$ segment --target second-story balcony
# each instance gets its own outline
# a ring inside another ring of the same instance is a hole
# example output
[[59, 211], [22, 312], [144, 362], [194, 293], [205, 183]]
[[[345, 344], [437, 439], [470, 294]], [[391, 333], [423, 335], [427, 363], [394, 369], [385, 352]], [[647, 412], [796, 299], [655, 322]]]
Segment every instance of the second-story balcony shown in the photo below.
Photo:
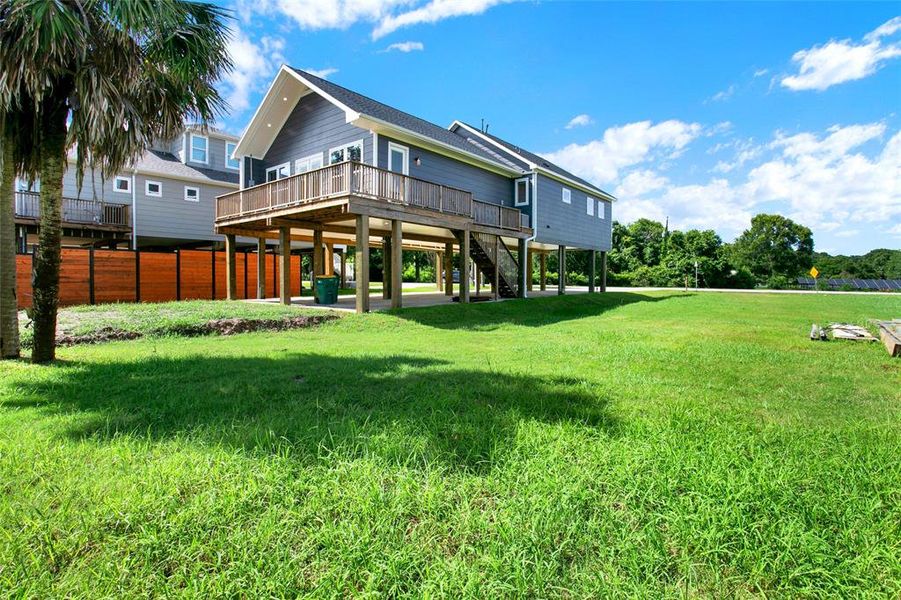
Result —
[[529, 226], [528, 216], [517, 209], [475, 200], [471, 192], [411, 177], [357, 162], [347, 161], [219, 196], [216, 205], [216, 223], [222, 225], [246, 218], [263, 217], [270, 213], [331, 199], [348, 198], [359, 198], [384, 202], [391, 205], [411, 207], [451, 216], [471, 219], [474, 224], [503, 230], [520, 232]]
[[[108, 203], [91, 199], [83, 199], [63, 197], [61, 209], [63, 226], [123, 231], [131, 229], [130, 205], [112, 203]], [[38, 222], [40, 218], [40, 194], [36, 192], [28, 192], [20, 191], [15, 193], [15, 220], [23, 222]]]

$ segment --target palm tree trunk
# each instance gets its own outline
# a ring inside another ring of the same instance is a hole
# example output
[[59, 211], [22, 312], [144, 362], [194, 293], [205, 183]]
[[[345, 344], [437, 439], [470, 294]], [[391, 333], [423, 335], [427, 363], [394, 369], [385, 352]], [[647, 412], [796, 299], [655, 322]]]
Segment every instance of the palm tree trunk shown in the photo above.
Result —
[[65, 111], [61, 110], [46, 117], [42, 127], [44, 138], [41, 151], [40, 166], [41, 189], [40, 194], [40, 216], [38, 245], [33, 276], [33, 302], [34, 342], [32, 356], [32, 363], [46, 363], [55, 359], [55, 346], [61, 248], [61, 221], [62, 183], [66, 165], [65, 142], [66, 134]]
[[15, 231], [14, 214], [14, 167], [12, 158], [13, 150], [11, 143], [5, 138], [4, 132], [0, 128], [0, 190], [0, 359], [18, 358], [20, 352], [19, 345], [18, 316], [16, 281]]

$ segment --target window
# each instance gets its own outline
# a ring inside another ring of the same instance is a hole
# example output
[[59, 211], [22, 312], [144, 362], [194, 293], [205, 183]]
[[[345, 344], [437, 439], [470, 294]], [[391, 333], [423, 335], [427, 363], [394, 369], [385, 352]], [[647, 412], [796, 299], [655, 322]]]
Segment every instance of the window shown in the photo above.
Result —
[[240, 168], [240, 158], [232, 158], [236, 148], [236, 143], [230, 142], [226, 142], [225, 146], [226, 150], [225, 164], [227, 168], [237, 170]]
[[564, 203], [571, 204], [571, 192], [568, 188], [563, 188], [562, 191], [562, 200]]
[[529, 196], [530, 186], [530, 182], [528, 178], [522, 178], [515, 181], [515, 206], [524, 206], [529, 204], [530, 200]]
[[285, 178], [290, 176], [290, 163], [286, 163], [266, 169], [266, 181], [269, 182], [274, 181], [278, 179]]
[[587, 197], [586, 208], [587, 214], [590, 216], [594, 216], [595, 199], [591, 198], [592, 197]]
[[606, 205], [604, 202], [599, 200], [598, 203], [597, 211], [597, 215], [599, 219], [605, 219]]
[[321, 168], [323, 165], [323, 157], [322, 152], [295, 160], [295, 174], [302, 173]]
[[114, 180], [114, 184], [113, 188], [115, 192], [124, 193], [131, 193], [131, 179], [127, 177], [117, 176]]
[[16, 178], [15, 183], [15, 191], [20, 192], [33, 192], [35, 193], [40, 192], [40, 180], [35, 180], [31, 181], [24, 179]]
[[190, 134], [190, 161], [197, 162], [208, 164], [208, 138], [204, 136], [194, 134]]
[[409, 175], [409, 148], [389, 141], [388, 146], [388, 170], [398, 174]]
[[145, 183], [145, 194], [148, 196], [157, 197], [161, 197], [161, 182], [147, 180]]
[[340, 147], [332, 148], [329, 152], [329, 164], [333, 164], [343, 162], [347, 160], [352, 161], [362, 161], [362, 155], [363, 141], [361, 140]]
[[189, 186], [185, 186], [184, 191], [184, 197], [185, 201], [194, 202], [199, 202], [199, 188]]

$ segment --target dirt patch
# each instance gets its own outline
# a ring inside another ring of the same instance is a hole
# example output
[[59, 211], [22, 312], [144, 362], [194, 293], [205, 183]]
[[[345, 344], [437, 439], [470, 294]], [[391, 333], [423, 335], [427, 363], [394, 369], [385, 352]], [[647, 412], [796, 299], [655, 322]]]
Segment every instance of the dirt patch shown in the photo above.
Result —
[[[261, 319], [231, 318], [217, 319], [198, 324], [179, 324], [155, 329], [146, 334], [152, 336], [164, 336], [173, 335], [187, 337], [211, 335], [231, 335], [259, 331], [280, 331], [313, 327], [338, 318], [336, 315], [315, 315], [313, 316], [301, 316], [278, 319]], [[67, 334], [57, 336], [56, 345], [66, 346], [124, 340], [129, 340], [145, 337], [142, 333], [124, 330], [113, 327], [103, 327], [91, 333], [77, 335]]]

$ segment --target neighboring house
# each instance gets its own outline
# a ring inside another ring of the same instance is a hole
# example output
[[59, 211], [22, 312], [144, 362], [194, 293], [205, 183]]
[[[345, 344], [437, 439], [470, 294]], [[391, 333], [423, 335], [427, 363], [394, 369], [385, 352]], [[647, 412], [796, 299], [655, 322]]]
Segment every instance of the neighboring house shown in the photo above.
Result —
[[[73, 159], [63, 178], [63, 244], [68, 246], [101, 245], [147, 248], [206, 247], [221, 242], [223, 237], [214, 233], [215, 197], [239, 188], [240, 161], [230, 158], [239, 138], [215, 130], [189, 126], [183, 133], [171, 141], [156, 143], [140, 157], [134, 166], [104, 181], [98, 173], [86, 173], [80, 191], [77, 185]], [[17, 247], [23, 252], [27, 245], [36, 243], [39, 218], [39, 182], [29, 183], [17, 181], [16, 203]]]
[[[363, 262], [358, 263], [358, 310], [368, 310], [366, 287], [368, 247], [378, 243], [390, 250], [392, 266], [400, 263], [400, 247], [430, 249], [443, 258], [446, 281], [450, 283], [453, 251], [459, 251], [464, 274], [471, 258], [497, 296], [524, 296], [529, 283], [525, 274], [534, 252], [543, 258], [553, 250], [563, 258], [567, 247], [602, 252], [602, 264], [611, 244], [612, 196], [545, 159], [458, 121], [444, 128], [297, 69], [283, 65], [240, 140], [235, 155], [241, 158], [241, 191], [218, 198], [216, 231], [227, 234], [227, 242], [235, 235], [256, 236], [261, 242], [277, 237], [286, 248], [289, 241], [312, 242], [316, 250], [337, 243], [355, 246]], [[393, 304], [400, 305], [399, 269], [393, 269], [391, 285]], [[322, 274], [324, 258], [314, 251], [314, 273]], [[462, 278], [460, 300], [468, 301], [468, 276]]]

